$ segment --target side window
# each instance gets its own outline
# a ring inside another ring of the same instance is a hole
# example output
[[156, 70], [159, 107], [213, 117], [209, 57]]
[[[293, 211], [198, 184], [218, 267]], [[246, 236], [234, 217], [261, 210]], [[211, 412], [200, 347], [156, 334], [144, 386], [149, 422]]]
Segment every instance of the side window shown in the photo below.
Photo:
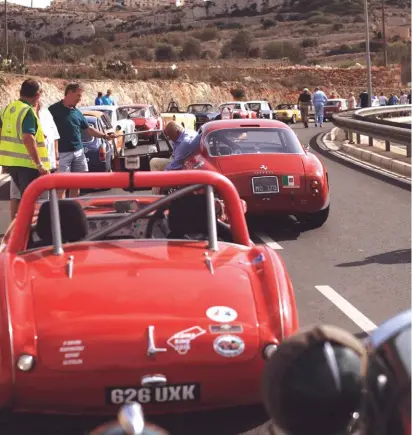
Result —
[[117, 108], [116, 113], [117, 120], [120, 120], [124, 119], [122, 112], [118, 109]]
[[101, 118], [101, 121], [105, 129], [111, 129], [112, 127], [111, 123], [109, 119], [105, 113]]
[[245, 104], [244, 107], [245, 111], [249, 111], [250, 110], [248, 104]]
[[269, 103], [267, 103], [269, 108], [269, 110], [274, 110], [271, 104]]

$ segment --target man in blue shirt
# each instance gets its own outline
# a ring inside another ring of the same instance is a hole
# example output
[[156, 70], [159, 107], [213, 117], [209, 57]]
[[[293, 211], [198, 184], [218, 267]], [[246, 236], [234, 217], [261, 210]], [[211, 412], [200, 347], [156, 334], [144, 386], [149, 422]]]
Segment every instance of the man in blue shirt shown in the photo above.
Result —
[[324, 117], [324, 108], [325, 104], [328, 100], [328, 99], [326, 95], [323, 91], [321, 91], [319, 87], [316, 87], [312, 97], [312, 101], [315, 111], [315, 127], [317, 127], [318, 123], [322, 128]]
[[98, 94], [95, 100], [95, 104], [96, 106], [103, 105], [103, 94], [102, 92], [98, 92]]
[[112, 96], [112, 92], [109, 88], [109, 90], [107, 90], [107, 94], [104, 96], [102, 98], [103, 105], [115, 105], [115, 102], [113, 97]]

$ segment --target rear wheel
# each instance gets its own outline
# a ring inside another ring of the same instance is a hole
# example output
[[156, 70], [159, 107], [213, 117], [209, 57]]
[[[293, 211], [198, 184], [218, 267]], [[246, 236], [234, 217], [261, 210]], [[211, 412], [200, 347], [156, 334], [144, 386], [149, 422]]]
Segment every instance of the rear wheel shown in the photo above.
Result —
[[327, 221], [329, 214], [330, 210], [330, 206], [326, 207], [326, 208], [315, 213], [305, 215], [300, 218], [301, 223], [305, 224], [304, 225], [310, 229], [313, 229], [321, 227]]

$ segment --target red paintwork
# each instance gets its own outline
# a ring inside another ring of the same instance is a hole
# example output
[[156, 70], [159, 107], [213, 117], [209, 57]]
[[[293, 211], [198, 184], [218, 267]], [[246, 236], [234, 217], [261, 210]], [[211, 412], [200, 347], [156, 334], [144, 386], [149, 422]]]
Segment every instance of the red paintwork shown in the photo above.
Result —
[[[131, 118], [135, 124], [135, 126], [138, 131], [153, 130], [162, 130], [164, 127], [163, 118], [159, 115], [157, 116], [152, 116], [144, 118]], [[133, 109], [149, 109], [150, 105], [148, 104], [132, 104], [126, 105], [119, 106], [120, 108]], [[154, 135], [149, 133], [148, 134], [140, 135], [139, 136], [140, 139], [149, 139]]]
[[[284, 214], [314, 213], [326, 207], [329, 202], [329, 188], [326, 167], [316, 155], [303, 151], [302, 155], [294, 154], [250, 154], [213, 157], [209, 155], [205, 145], [205, 139], [208, 134], [215, 130], [256, 126], [256, 128], [279, 128], [291, 130], [289, 126], [280, 121], [264, 119], [254, 120], [250, 119], [240, 120], [235, 119], [209, 122], [203, 126], [202, 140], [200, 151], [197, 155], [191, 157], [185, 164], [185, 168], [190, 169], [194, 168], [202, 162], [201, 169], [219, 172], [228, 177], [235, 185], [241, 198], [246, 201], [248, 212], [252, 214], [265, 214], [269, 213]], [[253, 195], [251, 181], [252, 176], [261, 176], [263, 175], [276, 175], [280, 179], [284, 175], [298, 176], [300, 180], [300, 187], [291, 189], [282, 187], [279, 180], [280, 194], [264, 195]], [[310, 189], [311, 180], [319, 181], [319, 194], [313, 196]], [[268, 170], [261, 170], [261, 165], [267, 166]]]
[[258, 114], [254, 111], [246, 109], [245, 104], [247, 104], [246, 102], [242, 102], [238, 101], [236, 102], [228, 102], [222, 103], [219, 107], [220, 111], [223, 105], [224, 106], [228, 106], [231, 108], [230, 106], [236, 104], [240, 104], [241, 106], [241, 110], [237, 109], [231, 110], [232, 114], [236, 113], [240, 114], [241, 118], [246, 119], [256, 119]]
[[[240, 199], [234, 186], [227, 178], [215, 172], [203, 171], [138, 172], [134, 176], [135, 185], [156, 186], [212, 184], [223, 200], [236, 243], [219, 242], [218, 252], [208, 251], [205, 241], [127, 240], [70, 243], [65, 245], [62, 256], [53, 255], [51, 246], [24, 252], [28, 236], [38, 205], [34, 202], [42, 191], [57, 188], [127, 188], [128, 173], [53, 174], [39, 178], [30, 185], [23, 196], [18, 214], [2, 243], [0, 255], [0, 407], [22, 412], [90, 414], [114, 414], [119, 406], [105, 404], [105, 387], [139, 387], [143, 375], [163, 373], [170, 384], [201, 383], [201, 402], [179, 402], [145, 405], [146, 413], [170, 413], [235, 406], [260, 402], [260, 378], [264, 364], [262, 350], [266, 344], [280, 342], [298, 329], [298, 320], [292, 284], [280, 256], [265, 246], [254, 246], [250, 240]], [[237, 311], [238, 317], [232, 324], [243, 325], [243, 333], [237, 334], [245, 341], [245, 351], [237, 357], [225, 358], [214, 352], [213, 342], [217, 335], [209, 333], [209, 326], [217, 323], [206, 318], [205, 311], [215, 305], [229, 306]], [[166, 343], [174, 333], [197, 325], [208, 332], [193, 340], [188, 354], [180, 355]], [[82, 365], [62, 365], [63, 357], [59, 350], [66, 340], [82, 340]], [[113, 211], [113, 202], [120, 199], [108, 196], [99, 198], [79, 198], [87, 215], [95, 213], [91, 206], [100, 206], [100, 211]], [[156, 345], [169, 350], [154, 357], [147, 357], [147, 328], [154, 324]], [[16, 357], [28, 353], [36, 358], [35, 368], [29, 372], [21, 372], [16, 367]], [[69, 256], [74, 256], [73, 278], [68, 277], [66, 267]], [[209, 253], [214, 269], [213, 275], [204, 262], [205, 252]], [[135, 195], [136, 202], [150, 203], [155, 198]], [[263, 261], [252, 261], [263, 254]]]

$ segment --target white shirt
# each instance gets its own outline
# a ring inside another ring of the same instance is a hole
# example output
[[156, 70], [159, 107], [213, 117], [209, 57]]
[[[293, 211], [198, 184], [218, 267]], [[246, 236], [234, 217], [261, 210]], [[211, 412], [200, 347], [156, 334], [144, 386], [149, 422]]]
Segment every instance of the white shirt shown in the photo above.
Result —
[[39, 112], [39, 120], [45, 136], [45, 143], [48, 151], [48, 155], [51, 169], [56, 169], [55, 146], [55, 141], [60, 139], [59, 133], [53, 118], [50, 112], [47, 108], [42, 108]]
[[387, 100], [386, 96], [379, 96], [379, 103], [381, 106], [386, 105], [387, 105]]

